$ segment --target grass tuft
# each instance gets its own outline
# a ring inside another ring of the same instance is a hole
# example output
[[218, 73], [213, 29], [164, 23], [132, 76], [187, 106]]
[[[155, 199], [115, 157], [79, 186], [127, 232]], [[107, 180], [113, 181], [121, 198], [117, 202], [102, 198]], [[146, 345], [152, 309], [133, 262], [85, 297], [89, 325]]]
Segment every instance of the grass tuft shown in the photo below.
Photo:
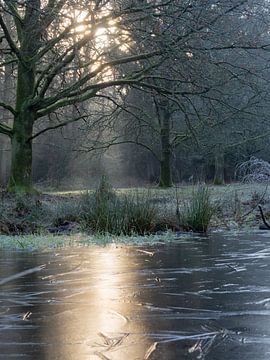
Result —
[[81, 214], [85, 228], [94, 232], [103, 234], [108, 233], [116, 235], [128, 235], [137, 234], [142, 235], [150, 232], [155, 222], [156, 212], [147, 195], [132, 194], [128, 195], [116, 195], [112, 188], [106, 179], [102, 178], [100, 185], [94, 194], [88, 192], [82, 196], [81, 207]]
[[184, 203], [181, 209], [179, 209], [178, 215], [179, 225], [186, 231], [203, 232], [203, 233], [207, 232], [210, 222], [215, 210], [214, 206], [210, 203], [210, 192], [208, 187], [203, 186], [199, 186], [196, 190], [194, 190], [190, 201]]

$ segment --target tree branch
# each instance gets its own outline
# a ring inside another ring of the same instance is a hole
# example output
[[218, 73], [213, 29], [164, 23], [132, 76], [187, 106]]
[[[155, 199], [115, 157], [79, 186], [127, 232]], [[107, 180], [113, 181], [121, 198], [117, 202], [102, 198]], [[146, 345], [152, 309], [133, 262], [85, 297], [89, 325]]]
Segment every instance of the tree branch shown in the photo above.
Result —
[[13, 0], [4, 0], [5, 3], [8, 9], [9, 10], [3, 10], [9, 12], [15, 19], [15, 21], [18, 21], [20, 25], [21, 23], [22, 25], [22, 19], [17, 10]]
[[[99, 66], [93, 71], [87, 74], [73, 84], [69, 87], [65, 89], [56, 96], [41, 102], [41, 110], [43, 103], [46, 106], [51, 103], [55, 102], [64, 97], [79, 95], [93, 88], [92, 84], [91, 86], [84, 88], [81, 87], [95, 77], [107, 68], [128, 63], [133, 63], [140, 60], [146, 60], [162, 54], [160, 51], [154, 51], [152, 52], [148, 52], [137, 55], [127, 56], [112, 60], [104, 63]], [[70, 53], [61, 63], [57, 64], [54, 70], [48, 76], [40, 92], [41, 99], [45, 94], [48, 88], [54, 77], [58, 74], [58, 70], [72, 61], [76, 53]], [[75, 90], [82, 88], [80, 92], [71, 95]], [[134, 74], [137, 78], [140, 74], [139, 72]], [[144, 72], [145, 71], [149, 71], [148, 67]], [[38, 103], [36, 107], [39, 107]]]
[[264, 215], [261, 205], [258, 205], [259, 210], [262, 218], [263, 222], [268, 230], [270, 230], [270, 226], [267, 222]]
[[83, 115], [83, 116], [78, 117], [74, 119], [73, 118], [60, 123], [60, 124], [55, 125], [47, 127], [47, 128], [41, 130], [33, 135], [32, 137], [28, 138], [27, 142], [29, 142], [33, 140], [42, 134], [46, 133], [48, 131], [57, 129], [65, 126], [72, 123], [77, 122], [84, 119], [84, 120], [87, 119], [88, 116], [87, 115]]
[[0, 123], [0, 133], [8, 136], [11, 138], [13, 134], [13, 131], [12, 130], [8, 125]]
[[17, 113], [13, 107], [4, 103], [5, 102], [0, 102], [0, 107], [1, 107], [7, 110], [13, 114], [15, 116]]
[[47, 5], [44, 9], [44, 17], [42, 23], [43, 28], [45, 29], [55, 20], [56, 16], [56, 15], [62, 8], [66, 2], [66, 0], [59, 0], [59, 1], [56, 5], [56, 0], [49, 0]]
[[22, 63], [23, 61], [23, 60], [20, 52], [16, 45], [12, 39], [8, 29], [4, 21], [2, 16], [0, 14], [0, 25], [4, 33], [6, 39], [9, 45], [11, 50], [17, 57]]
[[116, 141], [114, 138], [111, 142], [105, 144], [97, 145], [98, 146], [93, 145], [92, 147], [82, 147], [82, 150], [77, 150], [80, 152], [89, 152], [99, 150], [104, 150], [108, 149], [113, 146], [117, 145], [128, 144], [135, 144], [140, 146], [146, 149], [159, 161], [160, 161], [160, 159], [156, 153], [154, 152], [152, 148], [145, 144], [140, 142], [139, 140], [117, 140], [119, 138], [116, 138]]

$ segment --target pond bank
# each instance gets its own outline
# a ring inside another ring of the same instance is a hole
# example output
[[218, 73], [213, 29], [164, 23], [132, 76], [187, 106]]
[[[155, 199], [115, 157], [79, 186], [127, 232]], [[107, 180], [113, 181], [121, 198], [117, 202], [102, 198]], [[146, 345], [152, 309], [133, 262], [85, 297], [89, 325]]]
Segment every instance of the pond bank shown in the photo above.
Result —
[[[94, 236], [95, 230], [91, 229], [91, 222], [86, 226], [79, 214], [82, 207], [80, 201], [86, 192], [52, 193], [47, 193], [34, 196], [15, 196], [1, 191], [0, 196], [0, 235], [12, 236], [17, 235], [36, 235], [50, 238], [50, 244], [62, 243], [64, 239], [58, 239], [50, 234], [63, 235], [71, 234], [73, 238], [79, 237], [82, 232], [97, 238], [103, 237], [98, 235]], [[214, 210], [210, 224], [209, 232], [219, 229], [237, 231], [242, 229], [246, 230], [257, 229], [263, 224], [257, 205], [262, 204], [266, 220], [270, 218], [270, 197], [267, 189], [261, 185], [252, 185], [234, 184], [226, 186], [212, 186], [208, 188], [212, 204], [214, 204]], [[143, 212], [148, 211], [150, 218], [146, 233], [153, 237], [162, 235], [167, 232], [176, 236], [182, 229], [176, 216], [177, 206], [181, 209], [186, 203], [191, 202], [194, 186], [184, 186], [167, 190], [161, 189], [118, 189], [114, 192], [120, 198], [132, 194], [133, 198], [135, 193], [143, 198]], [[67, 243], [73, 242], [66, 236], [64, 237]], [[92, 204], [90, 201], [87, 205], [91, 211]], [[156, 218], [151, 218], [152, 212], [156, 213]]]

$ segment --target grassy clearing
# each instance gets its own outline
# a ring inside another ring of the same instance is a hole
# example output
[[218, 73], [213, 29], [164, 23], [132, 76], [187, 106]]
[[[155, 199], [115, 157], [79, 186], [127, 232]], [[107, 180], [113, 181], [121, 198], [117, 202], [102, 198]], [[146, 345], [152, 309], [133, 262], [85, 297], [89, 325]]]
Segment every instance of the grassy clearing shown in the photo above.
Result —
[[[194, 200], [197, 186], [183, 186], [167, 189], [151, 188], [113, 189], [107, 184], [109, 188], [101, 193], [99, 189], [92, 191], [61, 193], [48, 193], [36, 196], [15, 197], [5, 193], [0, 193], [0, 235], [23, 235], [36, 234], [36, 239], [46, 237], [49, 244], [62, 244], [62, 238], [65, 238], [64, 242], [74, 241], [65, 236], [57, 237], [49, 234], [52, 228], [61, 229], [67, 226], [70, 234], [86, 232], [85, 236], [94, 235], [99, 242], [106, 237], [106, 233], [112, 233], [108, 237], [124, 235], [128, 235], [134, 238], [135, 234], [143, 235], [147, 234], [158, 235], [167, 230], [177, 231], [182, 230], [207, 231], [206, 218], [210, 228], [240, 229], [244, 227], [249, 228], [256, 226], [261, 222], [256, 211], [258, 203], [263, 204], [266, 216], [270, 218], [270, 190], [263, 185], [237, 184], [222, 186], [207, 186], [207, 203], [210, 208], [206, 208]], [[202, 218], [201, 225], [198, 226], [198, 218]], [[9, 242], [12, 240], [6, 240], [1, 238], [1, 242]], [[177, 216], [177, 206], [181, 217]], [[16, 244], [16, 239], [11, 243]], [[97, 236], [98, 232], [101, 237]]]
[[[249, 198], [253, 192], [258, 192], [260, 193], [265, 190], [266, 184], [254, 184], [232, 183], [232, 184], [214, 186], [216, 185], [207, 185], [211, 194], [211, 198], [221, 199], [224, 195], [228, 196], [236, 191], [242, 194], [245, 198]], [[122, 188], [114, 189], [115, 193], [120, 195], [133, 193], [136, 192], [143, 195], [151, 192], [154, 198], [161, 200], [170, 201], [175, 201], [175, 196], [176, 192], [175, 187], [167, 188], [169, 189], [163, 188], [153, 187], [133, 188]], [[45, 195], [64, 198], [65, 197], [69, 198], [70, 197], [78, 197], [86, 192], [93, 193], [96, 191], [94, 190], [77, 190], [75, 191], [56, 191], [44, 192]], [[177, 191], [181, 197], [188, 199], [192, 195], [195, 185], [183, 185], [179, 184], [181, 185], [177, 185]], [[270, 198], [270, 188], [268, 188], [266, 195]]]

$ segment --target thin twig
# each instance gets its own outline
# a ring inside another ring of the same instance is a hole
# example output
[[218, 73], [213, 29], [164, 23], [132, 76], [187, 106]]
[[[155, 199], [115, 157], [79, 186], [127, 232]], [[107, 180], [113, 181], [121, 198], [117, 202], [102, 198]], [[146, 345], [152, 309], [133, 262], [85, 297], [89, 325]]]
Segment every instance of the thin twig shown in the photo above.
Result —
[[258, 205], [258, 207], [260, 211], [260, 212], [263, 222], [267, 228], [268, 229], [270, 230], [270, 226], [267, 222], [264, 215], [261, 205]]

